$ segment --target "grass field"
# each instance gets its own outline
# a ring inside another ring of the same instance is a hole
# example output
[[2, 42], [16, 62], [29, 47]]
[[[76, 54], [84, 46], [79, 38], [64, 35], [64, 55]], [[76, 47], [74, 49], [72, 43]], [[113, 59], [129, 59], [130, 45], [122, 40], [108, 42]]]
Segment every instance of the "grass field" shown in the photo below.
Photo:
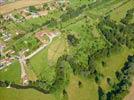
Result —
[[[98, 96], [97, 91], [97, 86], [94, 81], [95, 80], [90, 79], [92, 80], [86, 80], [82, 78], [81, 78], [78, 76], [71, 75], [70, 79], [70, 83], [68, 87], [67, 86], [68, 97], [69, 95], [69, 100], [76, 100], [74, 99], [79, 100], [97, 100]], [[25, 100], [23, 99], [27, 98], [27, 100], [45, 100], [43, 99], [48, 100], [57, 100], [55, 96], [56, 95], [50, 94], [42, 94], [42, 93], [32, 89], [22, 90], [23, 89], [18, 90], [14, 89], [0, 88], [0, 100], [15, 100], [19, 99], [20, 100]], [[82, 87], [79, 88], [78, 85], [78, 81], [81, 81], [82, 83]], [[6, 95], [9, 94], [11, 95]], [[93, 99], [88, 99], [91, 98]]]
[[[124, 64], [124, 63], [127, 59], [128, 55], [134, 54], [133, 53], [133, 52], [127, 48], [125, 46], [120, 52], [114, 53], [110, 56], [108, 57], [104, 57], [100, 59], [97, 63], [97, 70], [104, 75], [104, 77], [101, 82], [101, 87], [106, 91], [107, 91], [111, 88], [110, 87], [107, 82], [107, 78], [111, 78], [111, 79], [113, 83], [117, 83], [118, 81], [115, 75], [115, 72], [121, 69]], [[106, 64], [105, 67], [103, 67], [101, 62], [103, 61], [107, 63]]]
[[121, 19], [121, 18], [125, 17], [126, 13], [129, 9], [133, 8], [134, 6], [133, 7], [134, 1], [132, 0], [131, 0], [122, 6], [114, 10], [110, 15], [111, 15], [111, 19], [115, 20], [116, 21], [120, 21]]
[[[54, 80], [56, 75], [55, 68], [56, 63], [58, 58], [64, 54], [69, 53], [71, 55], [72, 51], [74, 54], [75, 51], [81, 54], [81, 50], [87, 52], [90, 48], [93, 53], [98, 50], [105, 48], [106, 42], [100, 32], [97, 28], [97, 24], [100, 20], [98, 19], [106, 14], [105, 13], [109, 11], [114, 8], [116, 9], [110, 13], [110, 18], [118, 22], [122, 18], [123, 18], [126, 13], [129, 9], [133, 8], [134, 1], [130, 0], [126, 3], [119, 7], [123, 2], [128, 0], [102, 0], [102, 2], [93, 2], [96, 7], [90, 9], [86, 9], [80, 16], [70, 19], [65, 22], [61, 22], [57, 25], [60, 30], [60, 24], [62, 27], [62, 31], [65, 31], [58, 37], [54, 39], [50, 45], [29, 60], [27, 70], [30, 80], [34, 80], [38, 79], [46, 81], [50, 86]], [[103, 57], [96, 61], [96, 70], [105, 76], [101, 79], [100, 85], [105, 92], [109, 91], [112, 88], [108, 85], [107, 78], [110, 78], [113, 83], [117, 83], [119, 81], [116, 79], [115, 72], [120, 70], [129, 55], [134, 53], [130, 50], [125, 47], [124, 46], [120, 52], [113, 53], [108, 57]], [[82, 77], [73, 75], [71, 74], [68, 86], [66, 88], [69, 100], [98, 100], [98, 85], [93, 78], [89, 79], [88, 80]], [[28, 20], [18, 24], [13, 22], [10, 23], [6, 26], [9, 31], [14, 34], [18, 30], [26, 35], [23, 37], [15, 41], [13, 41], [14, 45], [24, 47], [26, 48], [29, 47], [28, 45], [24, 46], [23, 41], [30, 37], [34, 37], [34, 32], [31, 33], [30, 29], [37, 30], [41, 30], [45, 22], [53, 18], [60, 20], [59, 16], [65, 12], [58, 9], [51, 12], [46, 16]], [[42, 94], [42, 93], [32, 89], [22, 90], [0, 88], [0, 100], [18, 100], [16, 99], [23, 100], [55, 100], [58, 95], [50, 94]], [[20, 84], [20, 66], [18, 62], [16, 62], [4, 70], [0, 71], [0, 80], [16, 81], [15, 82]], [[68, 45], [66, 36], [69, 34], [74, 34], [79, 40], [80, 38], [80, 43], [76, 46], [72, 46]], [[88, 4], [92, 1], [88, 0], [70, 0], [70, 7], [75, 8], [84, 4]], [[47, 0], [38, 0], [34, 1], [30, 0], [27, 4], [23, 1], [23, 7], [26, 6], [38, 4], [43, 2], [47, 2]], [[8, 4], [1, 7], [0, 9], [4, 9], [1, 13], [5, 13], [13, 10], [12, 4]], [[82, 54], [84, 55], [78, 56], [78, 61], [85, 59], [86, 63], [86, 57], [84, 57], [86, 53]], [[18, 1], [15, 7], [17, 9], [22, 7]], [[80, 80], [82, 82], [82, 86], [80, 88], [78, 84]], [[106, 62], [105, 68], [102, 64], [102, 61]], [[36, 41], [34, 45], [38, 45]], [[86, 45], [88, 48], [87, 50]], [[78, 37], [83, 37], [81, 38]], [[61, 94], [63, 93], [58, 93]]]
[[60, 36], [55, 39], [54, 40], [50, 45], [48, 48], [48, 53], [47, 58], [48, 56], [48, 62], [50, 66], [55, 64], [58, 58], [67, 52], [68, 48], [68, 46], [65, 35], [64, 34], [63, 32]]
[[32, 58], [31, 59], [29, 65], [30, 69], [33, 70], [33, 71], [37, 77], [38, 78], [44, 80], [45, 80], [49, 83], [51, 83], [51, 80], [52, 82], [55, 76], [55, 72], [53, 67], [48, 66], [48, 56], [47, 58], [48, 52], [48, 48], [45, 49], [36, 55]]
[[82, 4], [86, 4], [90, 2], [89, 0], [82, 0], [84, 1], [78, 0], [70, 0], [69, 3], [70, 1], [70, 6], [75, 8], [76, 7], [77, 7]]
[[4, 69], [0, 71], [0, 80], [5, 80], [13, 82], [20, 83], [21, 81], [20, 77], [21, 79], [20, 74], [20, 65], [18, 61], [15, 61], [14, 63]]
[[[109, 90], [110, 90], [110, 88], [108, 84], [107, 83], [106, 78], [109, 77], [113, 80], [112, 81], [116, 83], [117, 81], [117, 80], [114, 73], [115, 72], [121, 68], [124, 64], [124, 63], [126, 60], [128, 55], [134, 54], [133, 53], [132, 51], [127, 49], [128, 48], [124, 48], [121, 52], [115, 53], [110, 56], [111, 57], [101, 58], [101, 61], [96, 62], [98, 63], [97, 71], [98, 69], [102, 74], [103, 72], [104, 78], [101, 82], [100, 86], [104, 89], [105, 92]], [[77, 76], [71, 75], [70, 78], [70, 82], [67, 88], [68, 95], [69, 100], [98, 100], [98, 95], [97, 93], [98, 89], [97, 84], [96, 84], [94, 79], [91, 79], [87, 80]], [[107, 62], [105, 68], [104, 67], [102, 68], [101, 62], [102, 60], [106, 62]], [[82, 82], [82, 86], [80, 87], [78, 86], [78, 82], [80, 81]]]
[[9, 89], [5, 88], [0, 88], [0, 100], [55, 100], [55, 99], [54, 95], [50, 94], [44, 94], [35, 90], [31, 89], [23, 90], [25, 89], [21, 90], [23, 89], [18, 90], [17, 88], [17, 90], [12, 88]]
[[[71, 75], [70, 78], [70, 82], [67, 88], [67, 91], [69, 100], [98, 100], [98, 96], [97, 91], [98, 88], [97, 85], [93, 79], [87, 80], [82, 78], [78, 76]], [[80, 87], [78, 86], [78, 82], [81, 81], [82, 82], [82, 86]]]
[[51, 44], [39, 53], [30, 59], [29, 67], [35, 74], [39, 79], [43, 79], [49, 82], [51, 82], [55, 76], [55, 73], [53, 65], [55, 64], [59, 56], [60, 57], [65, 52], [67, 48], [67, 44], [63, 36], [65, 36], [63, 35], [61, 36], [60, 36], [54, 39]]

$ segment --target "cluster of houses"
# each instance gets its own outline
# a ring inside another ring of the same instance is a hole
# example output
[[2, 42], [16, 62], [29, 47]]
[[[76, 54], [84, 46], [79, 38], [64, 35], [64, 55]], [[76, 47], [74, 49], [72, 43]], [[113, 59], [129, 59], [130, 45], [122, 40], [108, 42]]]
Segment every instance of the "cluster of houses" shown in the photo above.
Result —
[[7, 42], [12, 38], [10, 33], [6, 32], [2, 32], [4, 33], [1, 33], [1, 37], [0, 37], [3, 41]]
[[[44, 5], [40, 5], [38, 6], [34, 6], [37, 10], [38, 8], [37, 12], [33, 12], [29, 10], [29, 7], [18, 10], [15, 11], [16, 14], [14, 16], [14, 12], [3, 15], [4, 20], [12, 20], [19, 23], [20, 22], [22, 22], [29, 19], [33, 18], [37, 18], [42, 16], [46, 16], [50, 10], [54, 10], [55, 8], [55, 6], [49, 6], [49, 11], [48, 9], [44, 9], [43, 6]], [[18, 16], [20, 17], [15, 17]]]
[[[19, 23], [32, 18], [38, 18], [36, 17], [46, 16], [50, 10], [54, 10], [56, 8], [60, 6], [57, 6], [65, 2], [63, 2], [59, 0], [54, 2], [53, 2], [49, 4], [48, 4], [46, 8], [44, 8], [44, 5], [41, 5], [35, 6], [37, 10], [37, 12], [31, 12], [29, 9], [29, 7], [18, 10], [15, 11], [10, 13], [6, 14], [3, 15], [3, 19], [9, 21], [7, 20], [12, 20]], [[7, 47], [3, 44], [0, 44], [0, 69], [2, 69], [4, 67], [9, 65], [14, 61], [15, 57], [14, 58], [15, 51], [12, 50], [4, 51], [4, 47], [5, 48]], [[44, 44], [48, 44], [52, 39], [53, 38], [59, 34], [58, 32], [42, 31], [43, 32], [39, 32], [35, 34], [35, 36], [38, 40]], [[0, 41], [2, 40], [4, 42], [9, 42], [12, 38], [12, 37], [11, 33], [7, 32], [3, 29], [0, 29]], [[4, 0], [0, 0], [0, 4], [4, 3], [5, 2]], [[48, 7], [50, 9], [45, 9]], [[46, 38], [44, 37], [48, 37], [48, 39]], [[17, 31], [16, 34], [18, 34]]]
[[[12, 20], [18, 23], [19, 23], [32, 18], [36, 18], [47, 15], [48, 13], [48, 11], [41, 11], [34, 13], [36, 12], [29, 12], [28, 8], [25, 8], [25, 9], [18, 11], [17, 11], [16, 16], [14, 14], [12, 13], [7, 14], [3, 15], [4, 20]], [[17, 16], [19, 16], [19, 18], [15, 17]]]
[[[50, 41], [50, 39], [54, 38], [55, 37], [60, 33], [55, 31], [54, 32], [45, 30], [46, 31], [42, 31], [35, 34], [35, 36], [41, 43], [46, 44]], [[49, 38], [49, 40], [43, 37], [45, 37], [45, 36]]]
[[12, 60], [14, 59], [10, 58], [6, 58], [1, 60], [0, 61], [0, 69], [1, 69], [6, 66], [10, 66], [8, 65], [12, 64]]
[[48, 43], [48, 40], [47, 40], [42, 37], [46, 36], [46, 33], [44, 32], [39, 32], [35, 34], [35, 36], [41, 43], [46, 44]]
[[5, 51], [4, 50], [6, 47], [5, 43], [10, 41], [12, 37], [10, 33], [2, 31], [0, 31], [1, 32], [0, 36], [0, 40], [5, 41], [2, 43], [0, 43], [0, 70], [4, 67], [10, 65], [12, 63], [13, 59], [13, 57], [9, 57], [6, 55], [12, 56], [13, 53], [14, 55], [15, 51], [11, 50]]
[[0, 4], [4, 4], [5, 1], [4, 0], [0, 0]]
[[29, 8], [26, 8], [20, 11], [20, 12], [23, 17], [27, 20], [33, 18], [37, 18], [42, 16], [46, 16], [48, 13], [48, 11], [46, 10], [35, 12], [31, 12], [27, 9]]
[[[49, 3], [48, 3], [46, 8], [43, 7], [44, 3], [43, 5], [34, 6], [37, 10], [38, 8], [37, 12], [33, 12], [29, 10], [29, 7], [14, 11], [17, 12], [15, 17], [14, 12], [12, 13], [10, 13], [3, 15], [4, 19], [7, 20], [11, 19], [12, 20], [19, 23], [20, 22], [22, 22], [29, 19], [34, 18], [41, 17], [42, 16], [46, 16], [47, 15], [49, 11], [55, 10], [56, 8], [60, 7], [60, 5], [66, 4], [65, 5], [69, 3], [69, 1], [67, 0], [57, 0], [57, 1]], [[16, 19], [16, 16], [19, 16], [19, 18], [17, 17]], [[63, 8], [64, 8], [66, 7], [61, 7]]]
[[4, 5], [4, 4], [16, 1], [17, 0], [0, 0], [0, 5]]
[[13, 50], [9, 50], [4, 52], [4, 49], [6, 46], [2, 44], [0, 44], [0, 70], [5, 67], [10, 65], [10, 63], [11, 65], [14, 60], [16, 58], [12, 55], [16, 52]]

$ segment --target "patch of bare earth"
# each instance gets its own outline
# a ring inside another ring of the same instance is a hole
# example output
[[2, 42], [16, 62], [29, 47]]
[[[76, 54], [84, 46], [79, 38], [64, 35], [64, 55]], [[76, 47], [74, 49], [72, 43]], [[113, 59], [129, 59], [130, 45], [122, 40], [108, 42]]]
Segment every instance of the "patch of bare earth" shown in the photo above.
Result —
[[3, 14], [8, 13], [14, 10], [23, 8], [28, 6], [37, 5], [44, 3], [46, 3], [51, 1], [53, 0], [21, 0], [19, 1], [18, 1], [8, 4], [0, 6], [0, 14]]
[[130, 89], [130, 91], [128, 95], [123, 99], [126, 100], [134, 100], [134, 80], [133, 83]]

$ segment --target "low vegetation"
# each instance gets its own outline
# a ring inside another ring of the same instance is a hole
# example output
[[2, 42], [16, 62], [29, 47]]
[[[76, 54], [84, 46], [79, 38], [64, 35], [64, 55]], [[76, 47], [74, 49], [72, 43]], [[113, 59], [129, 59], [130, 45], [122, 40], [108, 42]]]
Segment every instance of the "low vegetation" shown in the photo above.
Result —
[[[9, 85], [9, 81], [11, 82], [11, 86], [18, 88], [32, 88], [44, 93], [54, 94], [57, 100], [75, 100], [73, 99], [82, 100], [90, 100], [90, 98], [97, 100], [122, 100], [126, 94], [127, 94], [132, 83], [134, 59], [133, 53], [134, 43], [134, 26], [132, 21], [134, 17], [134, 7], [128, 7], [129, 9], [123, 12], [125, 16], [121, 17], [120, 20], [114, 20], [113, 11], [125, 6], [134, 1], [130, 0], [131, 1], [123, 0], [125, 1], [119, 0], [120, 1], [114, 0], [111, 1], [107, 0], [98, 1], [82, 0], [70, 0], [70, 4], [63, 5], [66, 9], [64, 10], [59, 7], [57, 9], [45, 16], [33, 19], [27, 20], [18, 24], [14, 22], [10, 21], [9, 25], [3, 25], [8, 31], [12, 33], [11, 29], [17, 29], [22, 33], [20, 37], [14, 37], [15, 41], [9, 45], [17, 52], [24, 48], [31, 50], [28, 52], [31, 52], [38, 48], [40, 44], [38, 40], [34, 36], [35, 32], [44, 28], [42, 27], [46, 27], [51, 30], [56, 29], [61, 30], [61, 35], [53, 40], [52, 44], [51, 44], [42, 51], [27, 61], [29, 69], [31, 69], [35, 74], [38, 80], [29, 80], [30, 84], [26, 87], [16, 84], [19, 81], [12, 82], [9, 77], [6, 73], [8, 79], [5, 81], [4, 73], [0, 72], [0, 82], [0, 86], [5, 87]], [[33, 6], [29, 7], [30, 12], [38, 12], [38, 9]], [[43, 9], [48, 9], [48, 5], [43, 4]], [[109, 12], [106, 8], [110, 7]], [[116, 17], [119, 15], [114, 15]]]

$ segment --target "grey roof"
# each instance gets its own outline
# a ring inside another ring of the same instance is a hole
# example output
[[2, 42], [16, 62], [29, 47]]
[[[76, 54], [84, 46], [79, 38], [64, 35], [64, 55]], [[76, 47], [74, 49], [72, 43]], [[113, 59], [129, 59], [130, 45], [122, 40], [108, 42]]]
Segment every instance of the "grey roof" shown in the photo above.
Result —
[[0, 0], [0, 3], [4, 3], [5, 1], [4, 0]]

